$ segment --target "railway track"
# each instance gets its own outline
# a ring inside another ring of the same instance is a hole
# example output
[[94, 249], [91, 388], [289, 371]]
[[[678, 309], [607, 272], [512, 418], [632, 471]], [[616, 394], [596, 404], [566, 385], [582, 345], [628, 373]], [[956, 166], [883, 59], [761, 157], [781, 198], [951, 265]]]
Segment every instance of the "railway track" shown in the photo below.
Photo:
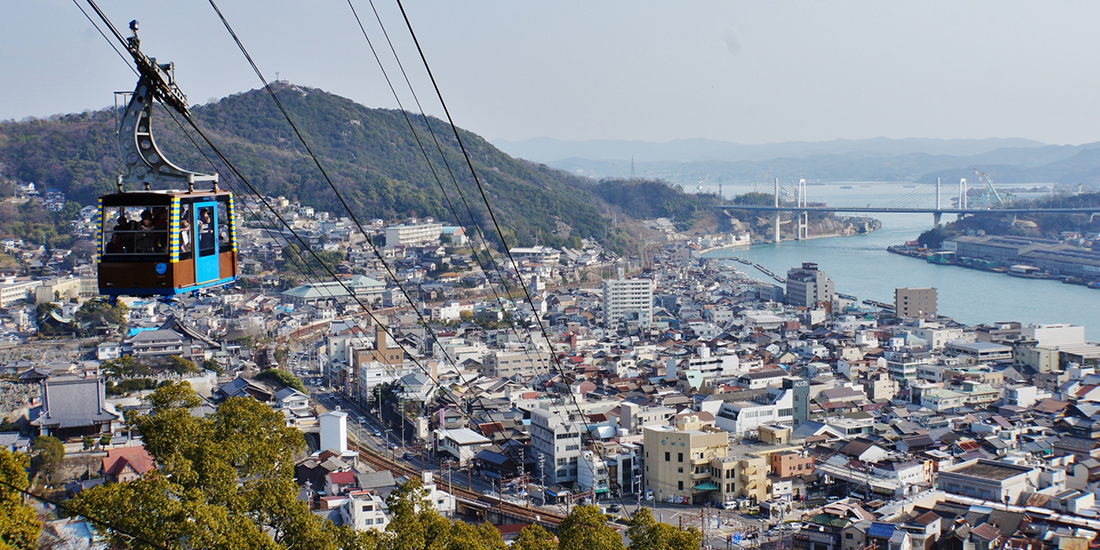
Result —
[[[454, 496], [468, 501], [485, 504], [487, 508], [491, 508], [499, 511], [503, 515], [534, 523], [538, 523], [555, 528], [564, 520], [564, 516], [543, 510], [526, 507], [460, 487], [451, 487], [451, 492]], [[348, 444], [359, 453], [360, 460], [376, 470], [390, 470], [396, 476], [405, 476], [411, 478], [417, 478], [421, 476], [422, 470], [410, 467], [394, 461], [375, 451]]]

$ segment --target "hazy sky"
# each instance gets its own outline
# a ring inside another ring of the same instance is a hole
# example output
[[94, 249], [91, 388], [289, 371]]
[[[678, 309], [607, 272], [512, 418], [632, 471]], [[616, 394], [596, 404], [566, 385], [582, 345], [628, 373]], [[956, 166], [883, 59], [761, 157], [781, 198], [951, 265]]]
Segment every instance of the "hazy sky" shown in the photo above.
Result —
[[[1022, 137], [1053, 143], [1100, 142], [1100, 2], [968, 1], [870, 2], [608, 1], [405, 1], [406, 8], [456, 123], [490, 139], [532, 138], [669, 140], [683, 138], [708, 138], [745, 143], [893, 137], [969, 138]], [[0, 121], [102, 108], [113, 103], [112, 91], [131, 91], [136, 78], [70, 0], [62, 0], [4, 1], [0, 14]], [[396, 107], [345, 0], [220, 0], [219, 6], [269, 80], [278, 77], [343, 95], [370, 107]], [[256, 88], [260, 84], [208, 3], [200, 0], [99, 0], [100, 6], [126, 36], [128, 20], [139, 19], [145, 53], [177, 64], [178, 82], [193, 104]], [[394, 0], [374, 0], [428, 111], [440, 112]], [[353, 0], [407, 106], [412, 105], [367, 0]]]

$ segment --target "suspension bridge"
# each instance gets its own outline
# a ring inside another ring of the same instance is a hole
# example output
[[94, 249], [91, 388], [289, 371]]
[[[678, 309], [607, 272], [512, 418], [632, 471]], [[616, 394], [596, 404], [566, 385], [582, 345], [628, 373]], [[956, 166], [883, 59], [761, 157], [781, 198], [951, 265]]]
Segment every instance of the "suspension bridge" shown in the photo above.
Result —
[[[774, 241], [780, 242], [781, 225], [794, 221], [796, 225], [795, 240], [808, 238], [809, 213], [813, 212], [866, 214], [889, 213], [933, 214], [933, 226], [940, 226], [942, 214], [954, 214], [960, 217], [975, 214], [996, 214], [1011, 215], [1045, 213], [1086, 214], [1093, 216], [1100, 213], [1100, 206], [1084, 207], [1030, 207], [1014, 206], [1001, 196], [987, 179], [985, 192], [976, 206], [972, 206], [966, 179], [960, 181], [957, 197], [953, 196], [948, 199], [950, 206], [944, 203], [945, 196], [943, 187], [939, 181], [934, 184], [927, 184], [882, 206], [832, 206], [808, 202], [806, 179], [800, 179], [794, 195], [795, 204], [786, 204], [781, 201], [781, 190], [778, 179], [775, 180], [774, 205], [748, 205], [726, 204], [718, 205], [720, 209], [775, 213]], [[781, 221], [782, 212], [795, 212], [797, 220]]]

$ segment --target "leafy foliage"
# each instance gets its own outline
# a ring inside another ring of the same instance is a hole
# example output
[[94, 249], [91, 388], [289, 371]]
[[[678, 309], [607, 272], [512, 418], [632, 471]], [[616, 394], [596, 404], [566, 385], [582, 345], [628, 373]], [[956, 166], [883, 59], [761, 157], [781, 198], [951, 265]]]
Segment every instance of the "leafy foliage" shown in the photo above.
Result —
[[31, 447], [35, 454], [35, 459], [39, 470], [47, 474], [47, 476], [52, 476], [60, 466], [65, 456], [65, 451], [63, 443], [58, 439], [52, 436], [38, 436], [33, 442]]
[[[924, 232], [917, 239], [921, 245], [934, 249], [939, 248], [943, 240], [972, 231], [995, 235], [1011, 235], [1056, 238], [1063, 232], [1078, 232], [1082, 234], [1100, 232], [1100, 218], [1079, 214], [1055, 213], [1026, 213], [1009, 217], [992, 210], [990, 212], [970, 215]], [[1056, 196], [1017, 202], [1012, 206], [1032, 208], [1084, 208], [1100, 206], [1100, 193], [1086, 193], [1076, 195]], [[1031, 222], [1035, 225], [1025, 225], [1019, 222]]]
[[694, 550], [701, 547], [702, 539], [702, 534], [696, 527], [689, 527], [685, 530], [681, 530], [669, 524], [656, 522], [653, 518], [648, 508], [642, 507], [634, 515], [631, 519], [627, 535], [631, 542], [629, 550]]
[[537, 524], [532, 524], [522, 529], [514, 541], [512, 547], [517, 550], [559, 550], [558, 542], [553, 535]]
[[575, 508], [560, 525], [559, 538], [559, 550], [624, 550], [622, 539], [615, 530], [607, 526], [605, 517], [596, 505], [582, 505]]
[[105, 327], [111, 330], [116, 330], [126, 325], [129, 309], [122, 301], [113, 305], [105, 300], [87, 300], [77, 311], [74, 317], [81, 333], [85, 335], [94, 334], [98, 328]]
[[[71, 228], [68, 223], [79, 208], [76, 203], [67, 203], [65, 208], [58, 212], [49, 211], [39, 202], [31, 201], [21, 204], [6, 202], [0, 203], [0, 237], [22, 239], [33, 244], [46, 246], [51, 249], [67, 247], [72, 242]], [[0, 136], [3, 135], [4, 124], [0, 124]], [[2, 136], [0, 142], [3, 143]]]
[[710, 212], [710, 206], [716, 203], [716, 195], [698, 195], [685, 193], [680, 185], [673, 186], [664, 181], [628, 179], [603, 179], [595, 186], [595, 194], [609, 204], [621, 208], [624, 213], [633, 217], [650, 219], [662, 217], [673, 219], [679, 229], [686, 229]]
[[[104, 485], [81, 493], [73, 504], [83, 511], [102, 518], [123, 530], [172, 547], [237, 548], [336, 548], [332, 536], [323, 532], [324, 521], [310, 514], [306, 504], [296, 499], [297, 489], [292, 478], [293, 454], [305, 447], [301, 432], [286, 427], [281, 416], [268, 406], [247, 398], [226, 399], [209, 418], [194, 417], [189, 410], [201, 402], [186, 382], [159, 387], [149, 398], [150, 414], [132, 419], [144, 436], [145, 446], [161, 468], [131, 483]], [[120, 548], [138, 548], [133, 540], [115, 531], [109, 534], [111, 545]]]
[[29, 505], [23, 503], [22, 495], [18, 490], [26, 490], [29, 484], [26, 471], [29, 461], [26, 455], [14, 453], [5, 448], [0, 448], [0, 483], [0, 548], [28, 549], [37, 548], [37, 543], [41, 529], [41, 523], [37, 520], [34, 509]]
[[281, 369], [266, 369], [253, 376], [253, 379], [260, 380], [269, 380], [277, 383], [284, 387], [290, 387], [303, 393], [307, 393], [305, 386], [298, 377], [288, 372]]

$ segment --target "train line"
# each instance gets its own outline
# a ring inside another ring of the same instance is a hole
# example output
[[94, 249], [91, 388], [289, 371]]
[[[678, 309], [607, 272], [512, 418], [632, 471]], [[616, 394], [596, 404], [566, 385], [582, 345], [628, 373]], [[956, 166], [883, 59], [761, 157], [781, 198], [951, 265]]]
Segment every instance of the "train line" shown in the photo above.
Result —
[[[537, 523], [556, 529], [564, 519], [562, 515], [542, 510], [519, 505], [460, 487], [452, 487], [448, 490], [457, 498], [468, 503], [480, 504], [482, 508], [496, 510], [500, 515], [531, 523]], [[377, 471], [389, 470], [396, 476], [405, 476], [411, 478], [417, 478], [421, 477], [422, 470], [404, 465], [373, 450], [349, 444], [351, 448], [357, 450], [361, 461]]]

